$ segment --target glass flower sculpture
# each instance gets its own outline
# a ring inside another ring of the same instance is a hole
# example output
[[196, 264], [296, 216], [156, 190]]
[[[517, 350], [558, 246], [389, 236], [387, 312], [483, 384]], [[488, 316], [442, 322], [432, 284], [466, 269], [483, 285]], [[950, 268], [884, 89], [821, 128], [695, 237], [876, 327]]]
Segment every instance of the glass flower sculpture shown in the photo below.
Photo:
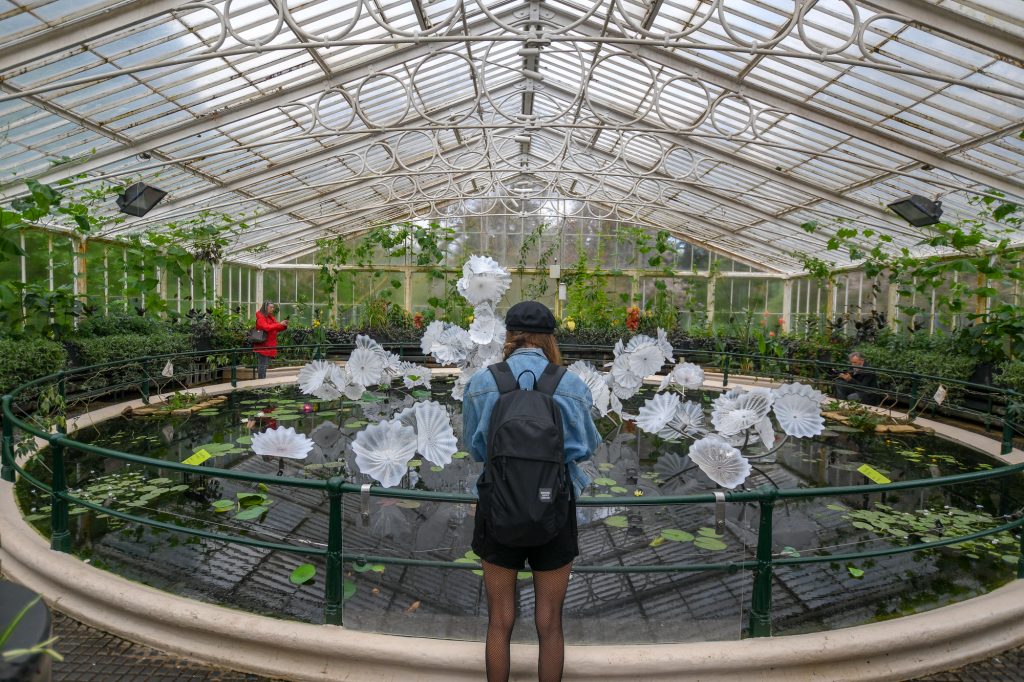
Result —
[[375, 479], [384, 487], [392, 487], [397, 486], [408, 469], [408, 463], [415, 454], [417, 446], [416, 430], [396, 420], [390, 420], [367, 426], [364, 430], [359, 432], [352, 444], [352, 449], [355, 453], [355, 463], [359, 471]]
[[304, 434], [298, 433], [291, 427], [268, 429], [253, 436], [251, 446], [253, 451], [256, 455], [279, 457], [293, 459], [305, 459], [313, 447], [315, 443]]
[[741, 485], [749, 475], [751, 468], [750, 464], [742, 454], [719, 435], [715, 434], [709, 434], [691, 445], [689, 452], [690, 459], [713, 481], [723, 487], [731, 489]]

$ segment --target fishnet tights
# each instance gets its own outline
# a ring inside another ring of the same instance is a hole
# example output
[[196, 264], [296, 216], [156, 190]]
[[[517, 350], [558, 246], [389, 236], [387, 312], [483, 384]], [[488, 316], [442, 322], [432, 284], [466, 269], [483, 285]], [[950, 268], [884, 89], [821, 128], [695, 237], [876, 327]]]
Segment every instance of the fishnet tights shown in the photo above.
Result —
[[[571, 562], [562, 567], [547, 571], [532, 571], [535, 594], [535, 623], [539, 642], [538, 663], [538, 682], [560, 682], [563, 670], [564, 642], [562, 627], [562, 610], [572, 566]], [[487, 682], [507, 682], [510, 674], [510, 644], [513, 627], [516, 619], [516, 591], [517, 571], [485, 562], [483, 567], [488, 609], [488, 626], [485, 651]]]

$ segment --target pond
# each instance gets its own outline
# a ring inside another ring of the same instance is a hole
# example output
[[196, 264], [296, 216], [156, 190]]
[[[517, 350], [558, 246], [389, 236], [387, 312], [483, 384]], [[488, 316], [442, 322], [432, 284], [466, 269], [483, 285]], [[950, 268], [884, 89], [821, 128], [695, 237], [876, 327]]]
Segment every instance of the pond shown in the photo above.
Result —
[[[177, 463], [197, 455], [215, 466], [255, 473], [318, 477], [339, 475], [359, 484], [370, 480], [357, 471], [349, 444], [360, 429], [428, 396], [447, 405], [462, 449], [460, 404], [448, 398], [452, 383], [435, 379], [431, 390], [366, 393], [360, 401], [321, 401], [302, 396], [295, 386], [232, 393], [221, 404], [185, 417], [117, 418], [73, 434], [74, 439]], [[299, 586], [288, 580], [294, 568], [310, 560], [302, 555], [222, 543], [129, 523], [73, 505], [71, 515], [74, 552], [97, 567], [179, 595], [277, 617], [319, 623], [323, 616], [323, 561], [315, 559], [315, 579]], [[783, 634], [844, 627], [928, 609], [983, 593], [1015, 578], [1017, 540], [1006, 533], [960, 546], [851, 563], [838, 562], [777, 568], [773, 585], [773, 632]], [[141, 466], [68, 451], [69, 486], [77, 497], [176, 524], [313, 547], [326, 546], [328, 502], [322, 492], [214, 479], [200, 475]], [[575, 571], [571, 579], [565, 609], [566, 637], [570, 643], [641, 643], [738, 639], [745, 635], [752, 584], [748, 570], [626, 574]], [[996, 525], [1022, 505], [1022, 481], [1017, 477], [951, 487], [776, 503], [774, 555], [841, 554], [936, 539]], [[757, 540], [758, 506], [729, 503], [724, 533], [716, 534], [713, 505], [580, 508], [580, 566], [725, 563], [753, 558]], [[869, 485], [860, 469], [865, 463], [894, 481], [929, 478], [990, 468], [999, 464], [965, 447], [928, 435], [881, 436], [830, 422], [820, 438], [787, 442], [776, 454], [755, 463], [747, 488]], [[360, 630], [480, 641], [485, 634], [486, 611], [480, 572], [355, 562], [345, 565], [345, 625]], [[357, 494], [345, 496], [344, 551], [358, 555], [470, 561], [474, 505], [371, 498], [369, 519], [362, 516]], [[604, 440], [594, 457], [595, 482], [585, 494], [598, 497], [675, 495], [710, 491], [717, 487], [681, 455], [687, 446], [662, 440], [605, 418], [598, 423]], [[480, 467], [461, 450], [445, 468], [415, 459], [400, 486], [451, 492], [470, 492]], [[293, 427], [317, 443], [307, 460], [264, 458], [250, 451], [253, 433], [275, 425]], [[16, 491], [27, 519], [48, 534], [49, 499], [21, 481]], [[515, 639], [532, 641], [532, 583], [526, 571], [520, 575], [521, 616]], [[49, 481], [47, 451], [30, 463], [31, 472]], [[647, 388], [624, 406], [632, 414], [651, 392]], [[687, 392], [707, 406], [716, 394]]]

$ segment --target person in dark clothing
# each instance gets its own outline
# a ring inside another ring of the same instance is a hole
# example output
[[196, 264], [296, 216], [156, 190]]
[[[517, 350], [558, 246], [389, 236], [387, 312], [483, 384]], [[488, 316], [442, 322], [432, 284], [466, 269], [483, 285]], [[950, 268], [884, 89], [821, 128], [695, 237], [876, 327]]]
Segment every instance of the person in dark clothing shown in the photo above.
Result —
[[867, 368], [864, 356], [858, 352], [852, 352], [848, 357], [851, 368], [837, 376], [836, 385], [837, 398], [872, 405], [877, 404], [879, 397], [878, 391], [877, 376], [875, 372]]

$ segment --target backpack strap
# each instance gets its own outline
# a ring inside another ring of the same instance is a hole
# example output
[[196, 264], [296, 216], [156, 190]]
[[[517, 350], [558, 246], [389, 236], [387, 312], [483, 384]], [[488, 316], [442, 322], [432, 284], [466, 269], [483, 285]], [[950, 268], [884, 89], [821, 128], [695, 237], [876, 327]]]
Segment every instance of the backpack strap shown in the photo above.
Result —
[[534, 389], [548, 395], [553, 395], [566, 371], [563, 366], [554, 364], [549, 362], [539, 379], [536, 381]]
[[507, 362], [502, 362], [493, 364], [488, 367], [496, 383], [499, 393], [504, 394], [519, 388], [517, 381], [510, 368]]

